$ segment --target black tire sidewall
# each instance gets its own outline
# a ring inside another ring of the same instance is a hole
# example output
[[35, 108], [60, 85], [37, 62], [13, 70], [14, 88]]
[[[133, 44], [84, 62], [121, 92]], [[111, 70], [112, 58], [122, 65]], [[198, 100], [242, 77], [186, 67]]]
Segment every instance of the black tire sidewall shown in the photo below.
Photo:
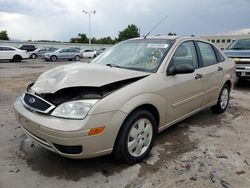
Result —
[[[118, 160], [122, 160], [122, 162], [124, 162], [128, 164], [134, 164], [141, 161], [142, 160], [149, 154], [153, 146], [157, 132], [157, 126], [156, 121], [153, 115], [149, 112], [145, 110], [137, 110], [128, 116], [124, 122], [119, 132], [116, 143], [115, 144], [115, 152], [119, 152], [121, 152]], [[127, 143], [129, 133], [131, 129], [135, 122], [143, 118], [144, 118], [150, 121], [152, 125], [153, 131], [153, 133], [150, 145], [149, 146], [145, 153], [144, 152], [141, 156], [135, 157], [130, 154], [128, 150]], [[119, 147], [118, 151], [117, 150], [118, 146]]]
[[13, 58], [13, 62], [21, 62], [21, 58], [22, 60], [21, 56], [17, 55], [16, 54]]
[[[228, 86], [229, 85], [224, 85], [221, 90], [219, 96], [218, 100], [216, 105], [212, 107], [212, 110], [216, 113], [224, 113], [222, 112], [226, 111], [227, 108], [229, 104], [230, 96], [230, 90]], [[220, 102], [221, 104], [221, 101], [222, 93], [225, 88], [227, 88], [228, 92], [228, 99], [226, 107], [224, 109], [222, 108]]]

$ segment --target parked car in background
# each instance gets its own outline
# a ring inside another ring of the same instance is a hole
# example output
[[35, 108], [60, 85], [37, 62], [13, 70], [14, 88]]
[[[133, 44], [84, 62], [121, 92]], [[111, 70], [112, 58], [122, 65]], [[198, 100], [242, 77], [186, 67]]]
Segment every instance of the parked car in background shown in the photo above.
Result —
[[68, 48], [72, 49], [76, 49], [80, 51], [82, 50], [78, 47], [73, 47], [75, 46], [71, 47]]
[[44, 55], [44, 59], [47, 61], [55, 61], [61, 59], [73, 60], [78, 61], [82, 58], [82, 55], [80, 51], [76, 49], [70, 48], [66, 48], [64, 49], [59, 49], [53, 52], [49, 53], [45, 53]]
[[40, 145], [62, 156], [73, 158], [89, 158], [112, 153], [118, 160], [129, 164], [133, 164], [142, 161], [152, 149], [157, 133], [210, 106], [215, 113], [223, 113], [229, 104], [230, 92], [233, 87], [235, 79], [235, 62], [223, 55], [220, 50], [211, 43], [194, 37], [158, 36], [152, 37], [132, 39], [119, 43], [111, 48], [108, 53], [104, 53], [88, 64], [76, 63], [57, 67], [42, 74], [36, 82], [30, 84], [23, 95], [17, 99], [14, 105], [17, 119], [24, 128], [26, 134], [33, 138]]
[[54, 52], [54, 51], [58, 49], [53, 47], [49, 47], [47, 48], [39, 48], [34, 51], [28, 52], [29, 55], [30, 53], [30, 58], [33, 59], [37, 59], [35, 58], [42, 57], [43, 59], [43, 55], [46, 53]]
[[240, 80], [243, 80], [247, 78], [250, 78], [250, 39], [238, 39], [240, 40], [236, 40], [227, 48], [229, 49], [223, 51], [226, 55], [234, 60], [236, 64], [236, 74], [239, 79], [240, 77]]
[[97, 52], [95, 50], [87, 49], [83, 49], [85, 50], [81, 50], [81, 52], [83, 56], [83, 58], [95, 58], [97, 56]]
[[24, 59], [28, 59], [29, 57], [28, 53], [24, 50], [21, 50], [17, 48], [8, 46], [0, 46], [0, 60], [10, 60], [14, 62], [19, 62]]
[[28, 52], [36, 50], [36, 49], [35, 45], [25, 44], [21, 45], [18, 47], [18, 49], [25, 50]]
[[103, 54], [102, 53], [107, 49], [105, 48], [101, 48], [97, 50], [96, 49], [97, 55]]

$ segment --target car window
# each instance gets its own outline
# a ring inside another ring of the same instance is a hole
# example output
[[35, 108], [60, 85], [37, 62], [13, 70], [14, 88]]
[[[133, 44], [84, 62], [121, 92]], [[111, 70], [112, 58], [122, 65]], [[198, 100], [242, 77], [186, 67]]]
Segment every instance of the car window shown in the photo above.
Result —
[[207, 66], [212, 65], [217, 63], [217, 60], [213, 47], [209, 44], [202, 42], [198, 42], [198, 45], [200, 50], [203, 63], [204, 66]]
[[73, 49], [68, 49], [68, 52], [75, 52], [77, 50]]
[[218, 62], [222, 62], [226, 60], [225, 59], [220, 51], [216, 48], [215, 49], [217, 56]]
[[194, 68], [198, 68], [198, 63], [196, 50], [193, 42], [191, 41], [187, 42], [185, 42], [180, 45], [177, 49], [172, 58], [172, 62], [173, 66], [180, 64], [189, 64], [193, 66]]
[[2, 47], [2, 50], [0, 51], [15, 51], [15, 49], [8, 47]]

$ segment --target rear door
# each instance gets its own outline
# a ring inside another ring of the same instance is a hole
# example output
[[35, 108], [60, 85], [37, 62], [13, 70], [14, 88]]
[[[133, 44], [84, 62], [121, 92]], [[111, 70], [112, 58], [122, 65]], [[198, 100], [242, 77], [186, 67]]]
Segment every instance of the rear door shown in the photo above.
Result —
[[0, 55], [2, 56], [1, 59], [8, 59], [8, 60], [13, 58], [13, 57], [15, 54], [15, 49], [8, 47], [1, 47], [2, 51], [1, 49], [1, 54]]
[[68, 49], [68, 57], [69, 59], [73, 59], [75, 55], [76, 51], [75, 49]]
[[3, 47], [0, 47], [0, 59], [5, 59], [5, 54], [3, 50]]
[[218, 57], [217, 59], [216, 53], [213, 46], [210, 44], [205, 42], [197, 41], [196, 43], [200, 60], [202, 64], [202, 68], [200, 69], [200, 73], [201, 73], [203, 77], [202, 82], [202, 89], [205, 93], [204, 98], [202, 104], [202, 106], [208, 105], [216, 101], [217, 101], [223, 80], [223, 63], [218, 62]]
[[192, 41], [188, 41], [182, 43], [177, 49], [174, 54], [169, 65], [168, 69], [176, 65], [181, 64], [188, 64], [192, 65], [195, 69], [194, 73], [185, 74], [181, 74], [173, 75], [166, 77], [165, 83], [167, 87], [164, 93], [166, 100], [168, 104], [167, 111], [167, 123], [172, 122], [184, 117], [189, 114], [190, 114], [200, 108], [201, 106], [204, 93], [201, 91], [202, 83], [201, 79], [199, 76], [200, 74], [198, 58], [194, 42]]

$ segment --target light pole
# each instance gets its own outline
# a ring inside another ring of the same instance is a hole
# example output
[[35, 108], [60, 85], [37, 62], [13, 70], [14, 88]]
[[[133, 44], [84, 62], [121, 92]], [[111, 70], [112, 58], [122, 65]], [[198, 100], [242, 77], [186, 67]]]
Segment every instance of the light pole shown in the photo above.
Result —
[[95, 14], [96, 13], [95, 9], [94, 11], [87, 11], [83, 10], [83, 13], [88, 14], [89, 18], [89, 43], [91, 46], [91, 35], [90, 22], [90, 18], [91, 14]]

